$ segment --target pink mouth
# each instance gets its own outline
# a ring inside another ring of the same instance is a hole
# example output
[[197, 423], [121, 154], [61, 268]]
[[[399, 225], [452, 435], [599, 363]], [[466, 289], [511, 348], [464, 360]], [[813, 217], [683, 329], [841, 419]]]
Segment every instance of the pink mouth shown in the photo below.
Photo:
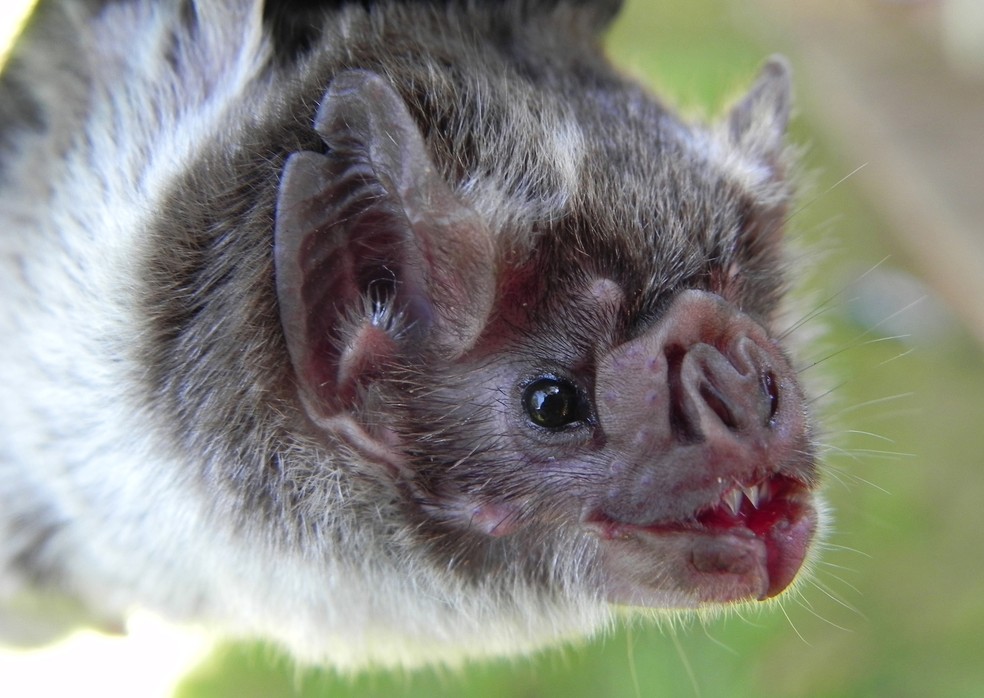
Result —
[[[735, 485], [725, 490], [716, 502], [695, 514], [692, 520], [644, 525], [620, 523], [598, 514], [590, 518], [588, 526], [613, 548], [608, 554], [610, 568], [621, 578], [628, 569], [630, 581], [618, 580], [612, 584], [616, 601], [648, 605], [668, 583], [702, 602], [720, 603], [753, 598], [762, 600], [776, 596], [790, 585], [804, 562], [816, 529], [817, 517], [808, 486], [785, 475], [775, 475], [752, 485]], [[652, 594], [639, 587], [644, 567], [658, 571], [659, 579], [652, 583]]]
[[[807, 489], [796, 481], [784, 476], [775, 476], [751, 487], [734, 486], [725, 492], [719, 504], [697, 515], [697, 522], [701, 530], [712, 535], [746, 535], [743, 531], [749, 531], [765, 545], [767, 556], [767, 572], [769, 583], [763, 598], [774, 597], [790, 585], [802, 565], [815, 530], [815, 513]], [[694, 565], [703, 571], [713, 572], [714, 560], [703, 560], [695, 556]]]

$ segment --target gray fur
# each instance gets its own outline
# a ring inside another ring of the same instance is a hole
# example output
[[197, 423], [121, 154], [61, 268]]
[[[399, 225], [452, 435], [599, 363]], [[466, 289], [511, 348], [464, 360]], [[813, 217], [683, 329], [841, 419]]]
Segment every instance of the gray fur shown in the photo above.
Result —
[[[304, 32], [256, 2], [134, 2], [43, 2], [0, 81], [0, 269], [3, 303], [0, 318], [0, 634], [36, 642], [38, 633], [17, 632], [60, 598], [86, 607], [90, 621], [114, 626], [134, 607], [147, 607], [175, 619], [204, 622], [236, 636], [274, 638], [302, 657], [345, 665], [403, 664], [520, 652], [604, 627], [613, 617], [596, 563], [597, 538], [572, 529], [562, 476], [525, 474], [486, 418], [485, 404], [466, 404], [476, 375], [492, 382], [505, 368], [440, 367], [428, 358], [367, 390], [360, 414], [373, 428], [389, 409], [402, 439], [415, 436], [416, 498], [343, 437], [317, 428], [301, 403], [281, 324], [274, 279], [272, 232], [281, 173], [290, 153], [326, 149], [312, 125], [328, 84], [344, 69], [371, 70], [395, 89], [420, 129], [433, 163], [458, 199], [482, 220], [495, 252], [487, 265], [499, 281], [535, 257], [556, 290], [531, 317], [541, 332], [513, 346], [511, 361], [536, 363], [542, 355], [576, 355], [590, 341], [569, 328], [602, 323], [587, 290], [592, 279], [608, 279], [625, 302], [614, 333], [631, 338], [645, 332], [682, 288], [720, 289], [740, 274], [740, 309], [769, 328], [785, 288], [778, 238], [790, 196], [782, 139], [789, 108], [787, 68], [779, 61], [721, 127], [690, 126], [611, 68], [599, 50], [599, 30], [612, 15], [612, 3], [564, 2], [332, 3], [303, 17]], [[545, 491], [546, 523], [491, 537], [455, 524], [459, 502], [440, 478], [456, 462], [471, 475], [453, 487], [485, 500], [519, 501]]]

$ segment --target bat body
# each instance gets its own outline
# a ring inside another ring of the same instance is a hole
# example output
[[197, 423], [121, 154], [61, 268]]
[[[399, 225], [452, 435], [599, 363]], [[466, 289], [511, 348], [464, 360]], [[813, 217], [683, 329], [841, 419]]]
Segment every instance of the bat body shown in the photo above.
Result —
[[0, 634], [19, 642], [41, 642], [76, 621], [114, 627], [135, 607], [284, 645], [303, 658], [349, 667], [404, 664], [523, 652], [607, 626], [622, 608], [702, 609], [773, 598], [793, 582], [821, 529], [812, 417], [775, 325], [785, 290], [782, 231], [791, 196], [783, 140], [789, 109], [789, 71], [779, 58], [768, 63], [751, 89], [716, 126], [689, 125], [606, 62], [599, 40], [618, 3], [582, 2], [160, 2], [42, 2], [0, 78]]

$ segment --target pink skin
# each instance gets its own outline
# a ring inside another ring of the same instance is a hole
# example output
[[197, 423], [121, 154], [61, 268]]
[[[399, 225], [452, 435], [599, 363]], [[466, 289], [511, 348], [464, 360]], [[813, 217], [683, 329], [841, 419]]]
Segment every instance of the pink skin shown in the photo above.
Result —
[[585, 525], [601, 539], [603, 564], [613, 602], [645, 605], [666, 604], [667, 588], [681, 592], [673, 603], [688, 605], [774, 597], [790, 584], [803, 563], [816, 528], [817, 515], [809, 496], [815, 468], [810, 449], [803, 398], [788, 361], [759, 324], [713, 294], [690, 290], [679, 295], [655, 330], [617, 347], [599, 363], [597, 390], [599, 420], [614, 454], [608, 491], [586, 511]]

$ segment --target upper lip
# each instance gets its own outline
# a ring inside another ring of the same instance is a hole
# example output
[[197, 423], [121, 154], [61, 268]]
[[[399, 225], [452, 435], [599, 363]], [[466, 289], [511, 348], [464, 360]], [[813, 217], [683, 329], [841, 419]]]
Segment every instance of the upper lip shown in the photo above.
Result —
[[635, 531], [647, 531], [651, 533], [662, 531], [719, 531], [749, 529], [757, 535], [762, 535], [780, 520], [795, 520], [809, 508], [809, 484], [786, 474], [776, 473], [752, 482], [733, 482], [704, 506], [700, 507], [690, 515], [672, 519], [659, 519], [649, 523], [624, 521], [595, 508], [583, 522], [606, 538], [621, 537]]

